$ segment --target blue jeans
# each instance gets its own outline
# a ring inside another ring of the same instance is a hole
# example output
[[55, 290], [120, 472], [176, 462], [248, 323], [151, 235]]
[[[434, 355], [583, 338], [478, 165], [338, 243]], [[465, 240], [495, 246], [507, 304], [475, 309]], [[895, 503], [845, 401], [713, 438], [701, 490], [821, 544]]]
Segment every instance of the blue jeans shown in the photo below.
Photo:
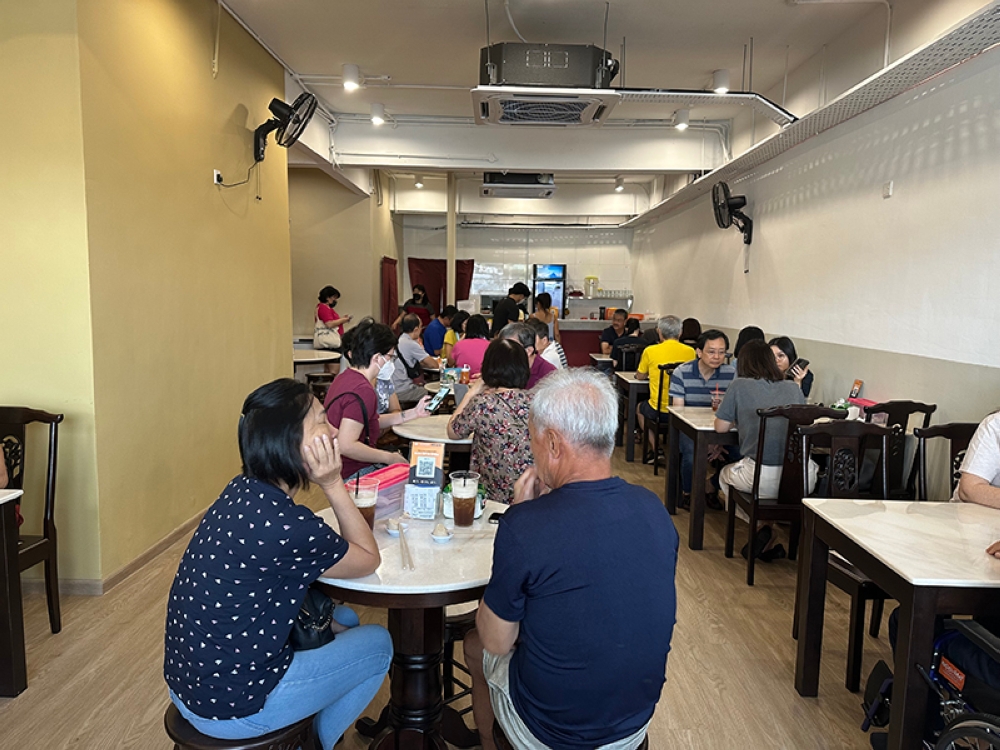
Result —
[[[689, 436], [683, 433], [679, 433], [680, 470], [682, 489], [684, 493], [691, 494], [693, 479], [694, 442]], [[725, 446], [723, 449], [726, 463], [731, 463], [739, 460], [740, 456], [738, 446]], [[713, 480], [713, 484], [718, 490], [718, 481], [717, 476]]]
[[341, 605], [336, 607], [334, 616], [337, 621], [350, 629], [337, 635], [334, 641], [321, 648], [296, 652], [286, 673], [268, 696], [264, 707], [257, 713], [248, 717], [219, 720], [205, 719], [194, 714], [171, 692], [170, 697], [183, 717], [201, 733], [215, 738], [231, 740], [255, 738], [286, 727], [315, 714], [315, 728], [324, 750], [331, 750], [336, 742], [376, 695], [390, 666], [393, 650], [389, 632], [379, 625], [361, 625], [354, 611]]

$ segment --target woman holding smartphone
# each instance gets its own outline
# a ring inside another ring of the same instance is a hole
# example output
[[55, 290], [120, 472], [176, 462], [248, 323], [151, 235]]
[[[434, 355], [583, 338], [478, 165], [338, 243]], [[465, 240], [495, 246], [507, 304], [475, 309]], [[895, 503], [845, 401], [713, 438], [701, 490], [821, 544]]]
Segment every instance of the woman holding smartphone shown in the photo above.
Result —
[[798, 360], [796, 349], [792, 340], [786, 336], [780, 336], [771, 339], [768, 343], [774, 354], [777, 366], [784, 378], [796, 382], [800, 387], [804, 396], [808, 397], [811, 391], [814, 377], [808, 366], [808, 360]]

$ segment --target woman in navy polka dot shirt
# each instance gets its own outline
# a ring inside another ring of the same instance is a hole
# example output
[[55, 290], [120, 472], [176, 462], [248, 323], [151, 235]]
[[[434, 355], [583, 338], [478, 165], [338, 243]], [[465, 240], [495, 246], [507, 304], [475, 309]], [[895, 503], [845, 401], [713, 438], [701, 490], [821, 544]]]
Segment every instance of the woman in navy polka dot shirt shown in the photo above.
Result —
[[[166, 625], [164, 672], [171, 698], [183, 716], [201, 733], [221, 739], [246, 739], [261, 736], [315, 714], [317, 732], [323, 748], [329, 750], [374, 697], [388, 670], [393, 650], [387, 630], [377, 625], [360, 625], [355, 613], [342, 605], [335, 608], [334, 641], [318, 649], [293, 652], [287, 640], [310, 583], [319, 577], [352, 578], [374, 573], [381, 560], [374, 536], [343, 486], [337, 431], [331, 427], [321, 404], [310, 393], [306, 385], [282, 378], [255, 390], [245, 401], [238, 431], [243, 469], [205, 514], [184, 555], [170, 592]], [[340, 535], [309, 510], [292, 502], [294, 494], [313, 481], [321, 487], [339, 521]]]

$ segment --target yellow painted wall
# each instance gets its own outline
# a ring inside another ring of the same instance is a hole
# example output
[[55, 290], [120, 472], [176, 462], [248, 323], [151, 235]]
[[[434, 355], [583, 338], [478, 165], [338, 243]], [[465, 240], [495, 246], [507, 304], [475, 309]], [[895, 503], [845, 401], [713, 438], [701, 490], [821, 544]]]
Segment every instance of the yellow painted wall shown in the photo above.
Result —
[[335, 286], [342, 294], [337, 310], [339, 314], [351, 314], [357, 320], [364, 316], [376, 313], [371, 257], [372, 235], [370, 199], [355, 194], [318, 169], [296, 168], [289, 171], [289, 204], [292, 257], [292, 279], [294, 331], [298, 334], [312, 334], [319, 289], [327, 285]]
[[227, 183], [242, 180], [252, 160], [252, 129], [270, 117], [266, 107], [272, 97], [284, 98], [283, 70], [223, 11], [218, 78], [211, 69], [218, 6], [209, 0], [87, 0], [78, 4], [82, 111], [93, 316], [93, 346], [102, 575], [106, 579], [208, 505], [239, 468], [236, 428], [241, 402], [251, 389], [276, 377], [291, 375], [291, 309], [286, 152], [273, 143], [247, 185], [223, 190], [211, 184], [213, 167], [221, 170]]
[[[68, 578], [99, 579], [101, 572], [94, 428], [94, 389], [87, 245], [87, 223], [75, 0], [52, 0], [42, 3], [7, 2], [0, 5], [0, 95], [5, 111], [0, 168], [0, 292], [5, 317], [0, 332], [3, 365], [0, 369], [0, 402], [65, 413], [66, 419], [60, 429], [57, 521], [60, 531], [61, 576]], [[39, 524], [45, 429], [28, 447], [29, 469], [26, 487], [38, 502], [26, 502], [24, 509], [30, 527]]]

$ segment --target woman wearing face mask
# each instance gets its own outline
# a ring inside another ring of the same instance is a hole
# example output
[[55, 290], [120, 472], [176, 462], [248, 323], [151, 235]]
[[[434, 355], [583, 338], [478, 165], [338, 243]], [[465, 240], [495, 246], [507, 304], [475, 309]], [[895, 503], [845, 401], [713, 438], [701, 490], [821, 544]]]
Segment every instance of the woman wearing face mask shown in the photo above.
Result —
[[416, 314], [420, 318], [421, 326], [424, 327], [428, 326], [434, 317], [434, 309], [430, 306], [426, 290], [424, 286], [416, 283], [413, 287], [413, 296], [399, 307], [399, 315], [392, 325], [392, 329], [397, 329], [401, 322], [403, 316], [408, 313]]
[[[343, 326], [351, 321], [351, 315], [341, 316], [334, 310], [341, 294], [337, 288], [327, 285], [319, 293], [318, 300], [314, 321], [314, 335], [313, 340], [315, 349], [341, 351], [342, 341], [344, 330]], [[326, 371], [334, 374], [339, 371], [339, 363], [326, 364]]]
[[380, 374], [390, 377], [394, 369], [395, 347], [396, 341], [389, 327], [366, 318], [346, 334], [345, 355], [349, 366], [340, 373], [329, 389], [324, 404], [330, 424], [337, 428], [343, 464], [341, 475], [346, 479], [365, 475], [388, 464], [408, 462], [401, 454], [378, 449], [376, 445], [382, 429], [414, 419], [428, 414], [422, 403], [407, 411], [379, 414], [378, 401], [375, 385]]

